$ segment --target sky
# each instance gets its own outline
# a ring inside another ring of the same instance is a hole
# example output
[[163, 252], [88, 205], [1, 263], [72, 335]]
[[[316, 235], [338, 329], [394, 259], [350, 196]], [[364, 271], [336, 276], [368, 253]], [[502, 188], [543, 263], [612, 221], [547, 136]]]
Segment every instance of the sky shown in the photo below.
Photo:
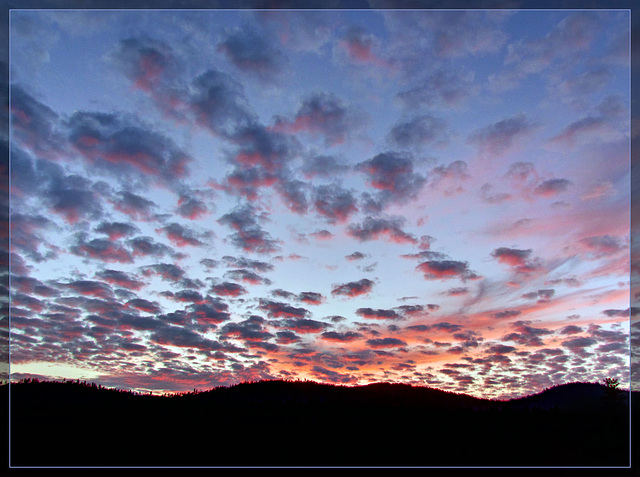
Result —
[[10, 11], [10, 276], [10, 370], [12, 378], [81, 378], [109, 387], [159, 393], [199, 390], [265, 379], [306, 380], [342, 385], [400, 382], [499, 400], [526, 395], [563, 383], [618, 378], [626, 389], [630, 386], [630, 194], [630, 11], [616, 10], [17, 10]]

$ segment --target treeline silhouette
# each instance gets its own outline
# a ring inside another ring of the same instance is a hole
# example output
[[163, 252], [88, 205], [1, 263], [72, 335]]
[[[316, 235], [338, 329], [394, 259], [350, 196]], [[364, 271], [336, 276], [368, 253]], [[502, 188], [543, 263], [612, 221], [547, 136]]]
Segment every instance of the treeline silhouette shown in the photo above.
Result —
[[10, 409], [10, 466], [88, 466], [93, 467], [128, 466], [433, 466], [458, 467], [529, 466], [628, 466], [630, 461], [630, 405], [637, 409], [637, 395], [595, 383], [572, 383], [550, 388], [538, 394], [508, 401], [489, 400], [420, 386], [382, 383], [351, 387], [304, 381], [259, 381], [177, 394], [154, 395], [113, 389], [82, 381], [41, 381], [30, 379], [1, 386]]

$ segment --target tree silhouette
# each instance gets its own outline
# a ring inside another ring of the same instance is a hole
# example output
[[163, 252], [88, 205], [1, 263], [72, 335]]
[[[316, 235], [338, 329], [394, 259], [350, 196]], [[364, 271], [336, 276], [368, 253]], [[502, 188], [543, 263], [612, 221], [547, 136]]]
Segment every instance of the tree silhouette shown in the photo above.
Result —
[[616, 378], [606, 378], [604, 380], [603, 379], [605, 387], [609, 390], [616, 390], [620, 383], [618, 379]]

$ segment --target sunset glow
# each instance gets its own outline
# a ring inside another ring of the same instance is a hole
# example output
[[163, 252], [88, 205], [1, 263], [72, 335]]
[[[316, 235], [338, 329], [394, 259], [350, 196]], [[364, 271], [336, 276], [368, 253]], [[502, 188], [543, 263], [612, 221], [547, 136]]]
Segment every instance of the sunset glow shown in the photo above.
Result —
[[84, 378], [105, 386], [159, 393], [186, 391], [265, 379], [309, 380], [345, 385], [398, 381], [491, 398], [509, 398], [534, 393], [557, 384], [615, 378], [630, 388], [630, 164], [630, 10], [20, 10], [10, 11], [10, 195], [10, 354], [12, 378]]

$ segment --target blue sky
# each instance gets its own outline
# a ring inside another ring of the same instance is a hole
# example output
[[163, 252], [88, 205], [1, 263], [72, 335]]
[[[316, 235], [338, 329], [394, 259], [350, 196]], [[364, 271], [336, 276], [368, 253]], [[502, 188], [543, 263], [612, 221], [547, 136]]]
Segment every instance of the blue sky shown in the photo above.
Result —
[[136, 11], [12, 10], [10, 19], [11, 137], [11, 369], [13, 376], [85, 377], [105, 385], [156, 392], [202, 389], [256, 379], [306, 379], [351, 385], [380, 381], [403, 382], [489, 397], [510, 397], [575, 380], [598, 381], [610, 375], [629, 385], [630, 110], [629, 12], [625, 10], [492, 10]]

